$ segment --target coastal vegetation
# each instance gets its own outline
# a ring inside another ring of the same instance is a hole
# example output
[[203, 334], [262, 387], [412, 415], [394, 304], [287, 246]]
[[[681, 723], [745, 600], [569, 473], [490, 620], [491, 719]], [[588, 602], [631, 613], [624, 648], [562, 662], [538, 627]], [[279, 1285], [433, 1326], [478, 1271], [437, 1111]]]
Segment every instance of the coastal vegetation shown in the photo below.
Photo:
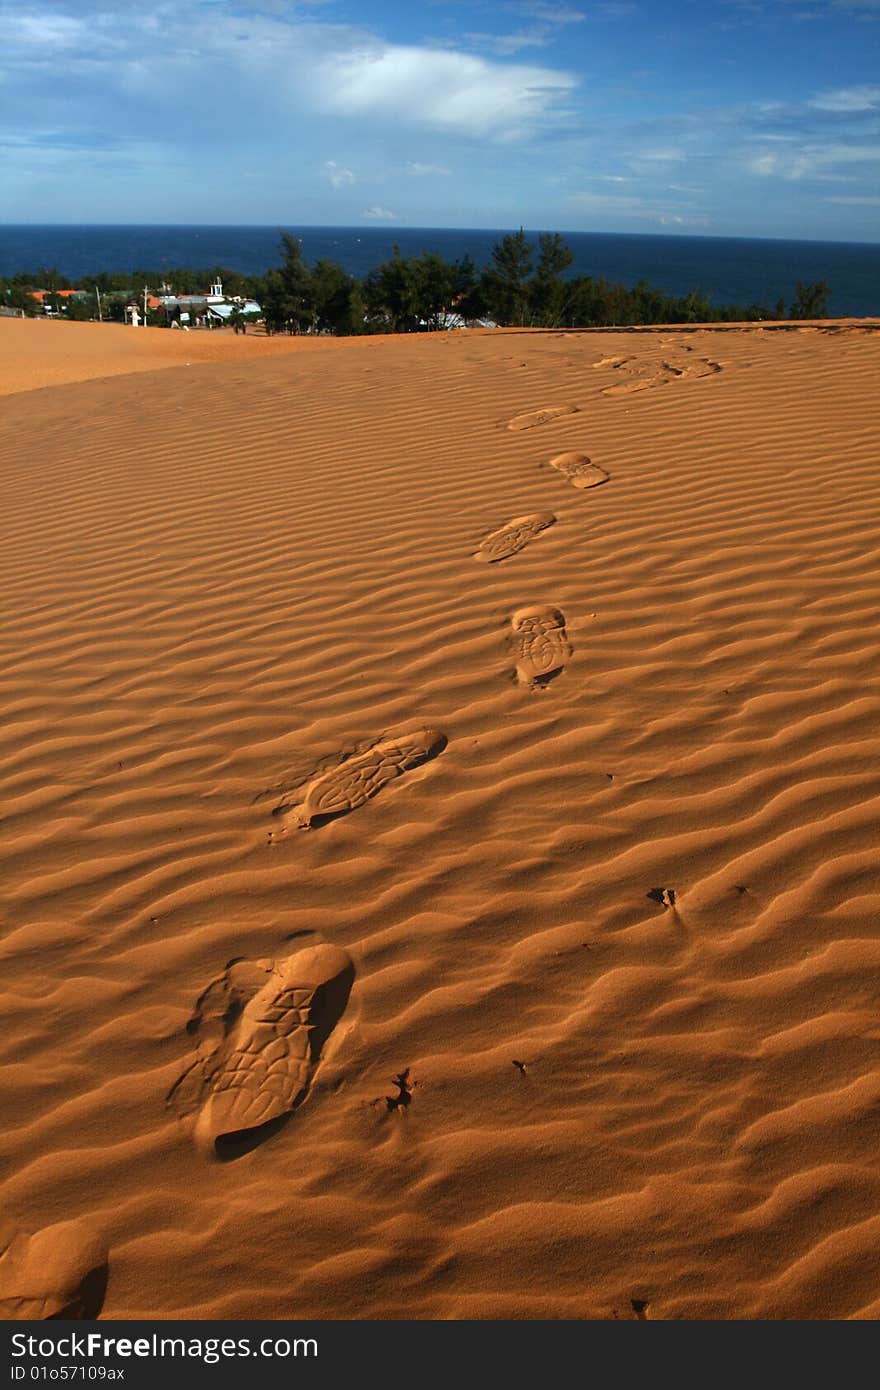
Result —
[[[479, 271], [469, 255], [450, 263], [435, 253], [404, 257], [396, 246], [392, 258], [359, 280], [334, 261], [322, 259], [308, 266], [298, 240], [285, 232], [281, 237], [281, 264], [258, 276], [245, 275], [225, 267], [108, 272], [72, 282], [51, 267], [22, 272], [0, 280], [0, 306], [31, 316], [46, 311], [67, 319], [124, 321], [126, 305], [163, 293], [178, 295], [205, 293], [206, 286], [221, 278], [226, 296], [254, 299], [261, 305], [268, 333], [316, 333], [341, 335], [427, 331], [477, 323], [527, 327], [593, 327], [826, 318], [831, 288], [823, 281], [796, 285], [793, 300], [717, 306], [698, 288], [678, 297], [642, 281], [631, 287], [599, 277], [571, 275], [572, 253], [559, 233], [542, 233], [534, 244], [522, 229], [503, 237], [493, 248], [490, 263]], [[170, 319], [161, 307], [147, 308], [146, 323], [166, 326]]]

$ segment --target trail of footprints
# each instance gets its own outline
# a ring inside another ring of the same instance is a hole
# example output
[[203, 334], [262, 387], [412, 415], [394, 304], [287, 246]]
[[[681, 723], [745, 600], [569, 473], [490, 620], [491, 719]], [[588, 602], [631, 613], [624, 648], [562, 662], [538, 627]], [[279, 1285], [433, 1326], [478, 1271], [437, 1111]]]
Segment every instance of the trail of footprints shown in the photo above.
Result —
[[[248, 1151], [282, 1126], [307, 1098], [320, 1059], [347, 1005], [356, 970], [347, 951], [320, 941], [279, 960], [236, 961], [202, 993], [187, 1031], [196, 1039], [195, 1056], [169, 1092], [167, 1105], [190, 1129], [198, 1150], [215, 1158], [228, 1160]], [[107, 1279], [107, 1254], [100, 1237], [82, 1222], [67, 1222], [30, 1236], [0, 1227], [0, 1311], [10, 1318], [96, 1317]], [[420, 728], [383, 738], [311, 779], [297, 803], [283, 802], [272, 811], [279, 828], [268, 836], [271, 842], [291, 829], [316, 829], [359, 808], [405, 774], [435, 759], [446, 748], [446, 736], [438, 729]], [[572, 655], [563, 613], [553, 605], [537, 604], [518, 608], [509, 619], [515, 682], [532, 690], [544, 687], [562, 672]], [[491, 565], [513, 557], [558, 520], [552, 511], [517, 517], [485, 537], [474, 554]], [[569, 451], [552, 458], [551, 465], [578, 490], [607, 482], [608, 474], [583, 454]], [[511, 431], [527, 430], [578, 412], [573, 405], [554, 405], [515, 416], [507, 425]], [[413, 1091], [407, 1084], [405, 1106], [397, 1097], [387, 1110], [406, 1109]]]
[[[196, 1146], [205, 1153], [224, 1158], [235, 1157], [279, 1127], [306, 1099], [323, 1050], [347, 1004], [355, 972], [348, 953], [323, 942], [303, 949], [280, 961], [238, 962], [203, 993], [188, 1031], [197, 1038], [196, 1056], [169, 1093], [168, 1102], [179, 1118], [190, 1124]], [[446, 736], [435, 728], [419, 728], [381, 739], [313, 777], [296, 801], [282, 800], [272, 813], [278, 827], [268, 837], [272, 843], [292, 829], [313, 830], [356, 810], [404, 775], [436, 758], [446, 748]], [[531, 690], [543, 689], [562, 672], [573, 654], [563, 613], [553, 605], [535, 604], [518, 608], [510, 618], [510, 641], [515, 682]], [[474, 557], [492, 565], [515, 556], [558, 520], [552, 511], [516, 517], [483, 538]], [[589, 489], [607, 481], [609, 474], [584, 454], [566, 451], [549, 462], [575, 489]], [[516, 415], [507, 425], [513, 431], [528, 430], [577, 412], [577, 408], [563, 403]]]
[[[229, 1158], [251, 1146], [282, 1123], [304, 1102], [323, 1049], [346, 1006], [355, 968], [347, 953], [327, 943], [307, 947], [278, 962], [240, 962], [204, 992], [189, 1030], [198, 1037], [196, 1057], [172, 1089], [168, 1101], [179, 1117], [190, 1122], [196, 1144], [204, 1153]], [[270, 843], [291, 829], [316, 829], [361, 807], [394, 781], [437, 757], [447, 745], [440, 729], [420, 728], [379, 740], [316, 776], [303, 788], [299, 802], [282, 801], [272, 812], [279, 828], [269, 833]], [[509, 619], [515, 681], [531, 690], [544, 687], [563, 671], [572, 654], [563, 613], [553, 605], [537, 604], [518, 608]], [[557, 522], [556, 515], [548, 510], [514, 518], [482, 539], [474, 557], [491, 565], [508, 559]], [[609, 474], [584, 454], [566, 451], [549, 462], [576, 489], [589, 489], [607, 481]], [[575, 413], [578, 408], [563, 403], [516, 415], [508, 424], [509, 430], [524, 431]]]
[[606, 357], [593, 364], [594, 369], [605, 369], [614, 371], [620, 378], [602, 388], [602, 394], [609, 396], [626, 395], [686, 378], [697, 378], [713, 375], [722, 371], [722, 364], [709, 358], [696, 356], [692, 345], [682, 344], [678, 353], [654, 362], [633, 356], [622, 355]]
[[[248, 1151], [283, 1125], [307, 1098], [316, 1069], [347, 1004], [355, 976], [355, 965], [346, 950], [319, 941], [278, 960], [237, 960], [202, 993], [187, 1031], [196, 1038], [195, 1056], [169, 1092], [168, 1105], [191, 1129], [196, 1146], [206, 1155], [227, 1160]], [[101, 1236], [83, 1221], [67, 1221], [30, 1235], [0, 1222], [0, 1313], [8, 1319], [95, 1318], [100, 1313], [107, 1281], [108, 1253]], [[312, 778], [298, 803], [283, 802], [272, 811], [279, 828], [269, 834], [270, 843], [291, 828], [316, 829], [361, 807], [394, 781], [440, 756], [448, 741], [439, 729], [420, 728], [381, 739]], [[518, 607], [509, 620], [515, 682], [534, 691], [560, 675], [573, 654], [563, 613], [551, 604]], [[516, 517], [483, 538], [473, 557], [493, 565], [515, 556], [558, 520], [552, 511]], [[719, 364], [702, 358], [683, 365], [663, 360], [660, 375], [637, 374], [646, 365], [631, 357], [614, 356], [592, 365], [621, 372], [626, 379], [602, 389], [608, 395], [637, 390], [682, 376], [699, 376], [722, 370]], [[574, 489], [587, 490], [607, 482], [610, 474], [584, 454], [570, 450], [548, 461]], [[510, 432], [526, 431], [577, 413], [577, 405], [557, 404], [518, 414], [506, 424]], [[408, 1067], [393, 1080], [401, 1094], [386, 1098], [388, 1112], [405, 1110], [413, 1100]], [[673, 890], [655, 888], [648, 896], [673, 908]], [[632, 1300], [635, 1316], [645, 1318], [645, 1303]]]

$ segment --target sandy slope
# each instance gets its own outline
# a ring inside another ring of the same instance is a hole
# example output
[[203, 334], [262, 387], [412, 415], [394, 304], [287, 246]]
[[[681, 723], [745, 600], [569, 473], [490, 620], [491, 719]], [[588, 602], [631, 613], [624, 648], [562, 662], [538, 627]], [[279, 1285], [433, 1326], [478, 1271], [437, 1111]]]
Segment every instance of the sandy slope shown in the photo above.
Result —
[[[105, 1316], [610, 1317], [648, 1299], [647, 1317], [876, 1317], [880, 1311], [880, 942], [878, 936], [880, 489], [876, 392], [880, 335], [828, 330], [434, 336], [132, 375], [10, 396], [2, 405], [3, 781], [0, 1198], [5, 1216], [26, 1232], [84, 1217], [110, 1244]], [[250, 1151], [219, 1160], [210, 1143], [231, 1121], [216, 1097], [246, 1052], [245, 1101], [307, 1096], [291, 1119]], [[321, 1008], [322, 1061], [307, 1055], [320, 990], [334, 988], [349, 959], [355, 975]], [[610, 476], [589, 488], [569, 456], [581, 453]]]
[[[38, 388], [122, 374], [184, 366], [206, 361], [214, 362], [272, 356], [315, 347], [312, 341], [302, 338], [249, 333], [237, 336], [231, 329], [187, 332], [156, 328], [138, 328], [117, 324], [69, 323], [44, 319], [21, 319], [0, 317], [0, 396]], [[321, 340], [321, 346], [341, 346], [349, 340]]]

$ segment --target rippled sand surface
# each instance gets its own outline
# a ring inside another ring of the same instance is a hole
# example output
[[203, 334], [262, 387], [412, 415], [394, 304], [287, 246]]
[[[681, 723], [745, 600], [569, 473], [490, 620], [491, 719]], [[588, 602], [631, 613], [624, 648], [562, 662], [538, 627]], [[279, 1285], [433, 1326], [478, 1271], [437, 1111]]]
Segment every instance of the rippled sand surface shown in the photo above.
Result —
[[646, 1302], [647, 1318], [840, 1318], [880, 1316], [880, 860], [880, 504], [879, 333], [848, 324], [821, 328], [630, 333], [481, 333], [296, 345], [296, 351], [111, 376], [92, 363], [81, 381], [8, 395], [2, 403], [0, 981], [0, 1208], [27, 1235], [72, 1220], [109, 1250], [104, 1317], [611, 1318]]

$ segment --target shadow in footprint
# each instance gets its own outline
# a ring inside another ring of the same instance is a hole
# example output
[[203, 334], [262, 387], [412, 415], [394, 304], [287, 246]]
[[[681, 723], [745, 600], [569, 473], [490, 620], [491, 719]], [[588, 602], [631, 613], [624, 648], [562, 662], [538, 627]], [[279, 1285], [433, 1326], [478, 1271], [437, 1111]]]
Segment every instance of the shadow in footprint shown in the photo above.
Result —
[[646, 897], [651, 900], [666, 908], [674, 908], [676, 903], [676, 894], [674, 889], [662, 887], [657, 887], [648, 891]]
[[413, 1094], [413, 1085], [409, 1080], [410, 1068], [407, 1068], [392, 1079], [392, 1084], [398, 1088], [398, 1094], [390, 1097], [385, 1097], [386, 1105], [389, 1112], [396, 1112], [407, 1109], [412, 1102]]
[[74, 1319], [96, 1320], [100, 1314], [105, 1299], [109, 1275], [109, 1265], [105, 1263], [99, 1267], [94, 1269], [83, 1279], [76, 1297], [64, 1308], [48, 1320]]

